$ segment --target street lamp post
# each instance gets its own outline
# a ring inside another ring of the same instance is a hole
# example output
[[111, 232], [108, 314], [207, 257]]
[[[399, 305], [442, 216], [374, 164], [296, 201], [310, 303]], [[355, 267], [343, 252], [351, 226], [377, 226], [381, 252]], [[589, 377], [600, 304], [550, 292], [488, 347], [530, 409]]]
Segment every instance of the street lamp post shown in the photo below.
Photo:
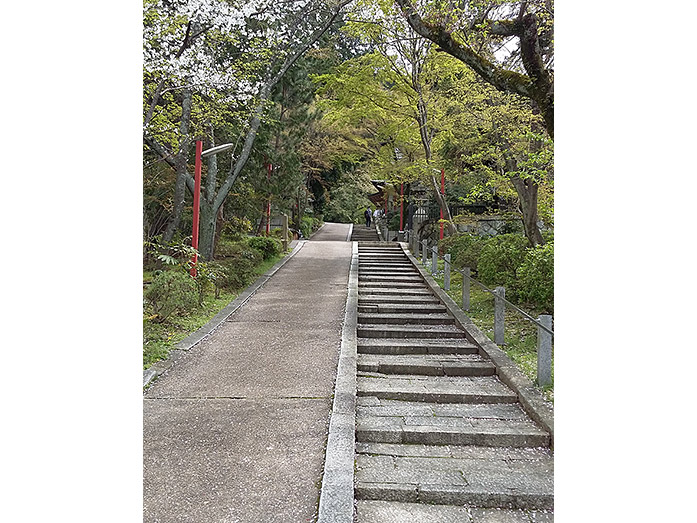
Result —
[[[202, 141], [196, 140], [195, 165], [195, 169], [193, 203], [193, 218], [192, 247], [198, 251], [199, 232], [200, 196], [201, 188], [202, 158], [228, 150], [234, 146], [234, 144], [225, 144], [202, 151]], [[196, 277], [197, 275], [196, 267], [198, 255], [195, 253], [192, 260], [191, 276]]]
[[[267, 201], [266, 218], [267, 218], [266, 225], [266, 236], [268, 237], [270, 234], [270, 226], [271, 204], [271, 194], [269, 191], [269, 197]], [[271, 176], [273, 168], [270, 162], [267, 165], [267, 180], [269, 183], [269, 188], [270, 186]]]

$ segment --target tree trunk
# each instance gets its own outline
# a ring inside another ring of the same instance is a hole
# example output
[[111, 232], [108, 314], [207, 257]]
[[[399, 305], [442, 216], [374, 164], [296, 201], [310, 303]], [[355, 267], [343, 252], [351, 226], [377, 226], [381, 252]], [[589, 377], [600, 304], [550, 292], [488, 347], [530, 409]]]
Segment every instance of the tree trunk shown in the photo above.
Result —
[[200, 219], [199, 228], [199, 252], [203, 261], [212, 261], [214, 252], [214, 243], [216, 231], [216, 219], [217, 213], [212, 204], [201, 197]]
[[171, 241], [175, 232], [179, 226], [185, 202], [187, 179], [189, 175], [187, 171], [187, 163], [190, 143], [189, 132], [189, 126], [191, 114], [192, 94], [192, 90], [187, 88], [183, 90], [182, 109], [182, 114], [180, 124], [180, 147], [175, 160], [176, 166], [176, 180], [175, 184], [173, 212], [162, 239], [166, 242]]
[[261, 203], [261, 210], [259, 224], [255, 234], [258, 236], [264, 235], [266, 230], [267, 218], [267, 202], [266, 200]]
[[446, 222], [447, 233], [451, 236], [457, 234], [457, 229], [453, 222], [451, 213], [446, 201], [440, 190], [440, 183], [435, 176], [431, 176], [431, 180], [434, 191], [434, 194], [440, 208], [443, 212], [443, 218]]
[[538, 184], [532, 179], [523, 180], [518, 176], [513, 176], [511, 180], [515, 188], [519, 198], [523, 217], [523, 221], [526, 237], [532, 246], [543, 245], [544, 241], [537, 224], [538, 218]]

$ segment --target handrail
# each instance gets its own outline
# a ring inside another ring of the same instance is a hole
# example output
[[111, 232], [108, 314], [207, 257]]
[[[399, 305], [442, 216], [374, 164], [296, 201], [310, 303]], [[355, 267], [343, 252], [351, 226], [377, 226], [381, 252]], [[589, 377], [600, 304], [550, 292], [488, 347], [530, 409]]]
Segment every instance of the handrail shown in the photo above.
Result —
[[[507, 304], [516, 311], [523, 315], [527, 319], [535, 324], [553, 336], [554, 334], [553, 330], [548, 328], [537, 320], [514, 304], [490, 289], [483, 284], [472, 277], [468, 276], [469, 279], [479, 285], [483, 290], [492, 294], [497, 298], [503, 300], [503, 302]], [[437, 255], [438, 247], [431, 247], [430, 249], [433, 254], [434, 251]], [[464, 279], [464, 271], [457, 269], [452, 269], [462, 274]]]

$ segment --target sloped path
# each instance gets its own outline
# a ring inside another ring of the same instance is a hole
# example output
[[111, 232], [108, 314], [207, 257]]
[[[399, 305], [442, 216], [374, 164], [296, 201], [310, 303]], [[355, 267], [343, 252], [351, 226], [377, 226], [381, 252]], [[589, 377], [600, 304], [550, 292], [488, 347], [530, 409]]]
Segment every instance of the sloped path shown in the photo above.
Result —
[[327, 224], [244, 305], [207, 338], [178, 360], [175, 366], [151, 385], [144, 397], [144, 522], [302, 522], [315, 521], [340, 340], [351, 254], [348, 224]]

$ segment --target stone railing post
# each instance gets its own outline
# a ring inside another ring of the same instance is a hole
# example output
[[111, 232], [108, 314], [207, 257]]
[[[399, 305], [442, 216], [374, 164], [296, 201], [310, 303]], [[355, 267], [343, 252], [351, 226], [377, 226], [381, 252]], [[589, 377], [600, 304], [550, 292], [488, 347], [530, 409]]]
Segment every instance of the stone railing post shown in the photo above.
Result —
[[[542, 387], [551, 384], [552, 345], [552, 336], [550, 333], [538, 326], [538, 331], [537, 336], [538, 340], [537, 349], [537, 378], [538, 384]], [[540, 315], [538, 321], [552, 331], [552, 315]]]
[[494, 319], [494, 342], [498, 345], [504, 345], [504, 333], [505, 311], [505, 303], [501, 298], [505, 298], [505, 288], [501, 286], [495, 288]]
[[468, 311], [470, 307], [470, 267], [464, 267], [462, 271], [462, 275], [463, 279], [462, 282], [462, 306], [463, 310]]
[[421, 241], [422, 247], [422, 264], [424, 265], [426, 264], [427, 254], [427, 240], [425, 239]]
[[450, 268], [451, 254], [444, 254], [444, 287], [445, 291], [450, 290], [450, 286], [451, 266]]
[[436, 272], [437, 270], [438, 253], [438, 249], [435, 245], [432, 249], [432, 265], [431, 272], [432, 274]]

